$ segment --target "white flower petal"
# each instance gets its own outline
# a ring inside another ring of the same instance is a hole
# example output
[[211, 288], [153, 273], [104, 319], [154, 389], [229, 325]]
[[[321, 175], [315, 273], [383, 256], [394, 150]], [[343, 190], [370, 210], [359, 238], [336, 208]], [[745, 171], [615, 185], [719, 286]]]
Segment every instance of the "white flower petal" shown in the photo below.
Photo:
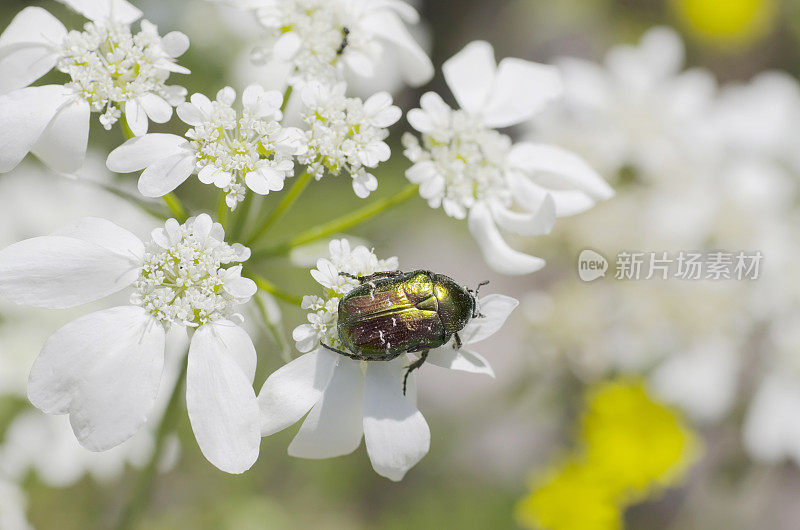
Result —
[[603, 200], [611, 198], [614, 194], [613, 190], [604, 179], [581, 158], [575, 154], [556, 146], [523, 142], [514, 146], [509, 154], [508, 162], [511, 166], [524, 171], [543, 186], [558, 189], [574, 190], [581, 191], [596, 199]]
[[254, 281], [248, 278], [238, 277], [233, 280], [224, 282], [224, 290], [232, 296], [242, 299], [248, 299], [255, 295], [257, 291], [257, 286]]
[[516, 202], [529, 211], [537, 211], [541, 208], [549, 196], [555, 204], [555, 211], [556, 217], [562, 217], [574, 215], [585, 211], [594, 206], [596, 201], [583, 192], [575, 190], [557, 190], [543, 187], [533, 182], [527, 175], [516, 170], [507, 171], [508, 183]]
[[48, 236], [21, 241], [0, 251], [0, 294], [8, 300], [18, 304], [55, 309], [72, 307], [102, 298], [129, 286], [138, 276], [138, 268], [131, 260], [94, 243], [68, 237]]
[[[188, 103], [184, 102], [177, 106], [176, 111], [180, 119], [185, 123], [192, 126], [197, 126], [202, 124], [207, 119], [207, 115], [199, 106], [194, 103]], [[192, 95], [193, 102], [199, 94]]]
[[146, 134], [147, 132], [149, 123], [147, 114], [144, 108], [135, 98], [126, 102], [124, 111], [127, 124], [133, 134], [138, 137]]
[[432, 161], [423, 161], [415, 164], [406, 171], [406, 176], [411, 183], [420, 184], [434, 178], [438, 175], [437, 170], [437, 165]]
[[302, 39], [295, 31], [290, 31], [285, 33], [277, 40], [273, 46], [273, 52], [275, 57], [283, 61], [290, 61], [300, 48], [302, 44]]
[[495, 82], [496, 66], [493, 48], [487, 41], [474, 41], [444, 63], [442, 67], [446, 82], [462, 109], [472, 114], [477, 115], [483, 111]]
[[185, 181], [195, 170], [195, 160], [192, 154], [179, 153], [159, 160], [146, 168], [141, 175], [137, 185], [139, 190], [145, 197], [160, 197], [172, 191]]
[[470, 231], [477, 242], [488, 265], [494, 270], [502, 274], [517, 275], [532, 273], [540, 269], [545, 265], [545, 261], [540, 258], [521, 253], [511, 248], [502, 237], [499, 232], [488, 207], [485, 204], [478, 202], [470, 210], [468, 223]]
[[[85, 370], [74, 383], [74, 395], [69, 407], [71, 424], [76, 437], [85, 448], [94, 451], [103, 451], [113, 448], [131, 437], [146, 423], [155, 403], [164, 367], [165, 331], [162, 325], [140, 307], [129, 306], [116, 308], [103, 312], [105, 318], [95, 319], [91, 324], [83, 323], [92, 330], [83, 329], [79, 336], [65, 336], [52, 347], [63, 356], [77, 356], [85, 363], [86, 357], [93, 356], [91, 367], [79, 363]], [[75, 354], [80, 348], [95, 352]], [[31, 378], [30, 389], [35, 378], [32, 373]]]
[[483, 340], [494, 334], [502, 327], [509, 316], [519, 304], [519, 301], [511, 297], [498, 294], [491, 294], [479, 300], [477, 310], [483, 317], [471, 319], [465, 327], [459, 334], [464, 344], [473, 344]]
[[172, 31], [162, 37], [161, 42], [163, 49], [170, 57], [175, 58], [179, 57], [187, 51], [190, 45], [190, 42], [188, 36], [181, 32], [177, 31]]
[[405, 80], [412, 86], [420, 86], [431, 80], [434, 74], [434, 69], [429, 57], [411, 35], [406, 27], [395, 13], [388, 11], [381, 11], [367, 15], [362, 19], [361, 24], [368, 28], [378, 36], [395, 45], [400, 49], [399, 57], [401, 70]]
[[36, 144], [31, 148], [31, 152], [39, 158], [49, 167], [56, 171], [72, 174], [82, 167], [84, 162], [88, 144], [91, 111], [88, 103], [82, 99], [76, 99], [69, 102], [61, 108], [39, 138]]
[[339, 356], [322, 348], [319, 348], [313, 352], [305, 354], [280, 368], [268, 377], [258, 396], [261, 414], [261, 436], [267, 436], [284, 429], [298, 421], [319, 401], [330, 380]]
[[65, 26], [48, 12], [40, 7], [27, 7], [18, 14], [0, 36], [0, 95], [29, 85], [51, 70], [58, 62], [58, 55], [52, 44], [60, 44], [67, 34]]
[[143, 136], [130, 139], [109, 154], [106, 164], [109, 170], [119, 173], [130, 173], [140, 171], [162, 159], [168, 158], [182, 152], [188, 145], [187, 140], [183, 137], [171, 134], [152, 133]]
[[379, 163], [387, 161], [391, 155], [391, 151], [388, 145], [382, 141], [377, 142], [372, 142], [365, 146], [359, 153], [359, 158], [362, 164], [367, 167], [376, 167]]
[[138, 99], [139, 104], [144, 110], [147, 116], [151, 120], [155, 123], [166, 123], [171, 119], [173, 110], [171, 105], [161, 97], [153, 93], [149, 93]]
[[376, 10], [388, 8], [392, 10], [408, 24], [415, 24], [419, 23], [420, 17], [418, 12], [414, 7], [403, 0], [373, 0], [372, 4]]
[[72, 91], [60, 85], [43, 86], [23, 88], [6, 95], [0, 96], [0, 173], [9, 172], [17, 166], [37, 142], [58, 111], [74, 97]]
[[245, 182], [248, 188], [261, 195], [265, 195], [273, 191], [279, 191], [283, 189], [285, 176], [283, 172], [267, 167], [263, 167], [258, 170], [250, 172], [245, 176]]
[[339, 270], [331, 261], [326, 258], [321, 258], [317, 260], [316, 269], [312, 269], [310, 272], [311, 276], [321, 285], [328, 288], [333, 288], [338, 282], [339, 278]]
[[130, 24], [139, 19], [142, 15], [141, 11], [125, 0], [58, 0], [61, 2], [91, 20], [98, 22], [116, 21], [125, 24]]
[[65, 226], [52, 234], [54, 236], [70, 237], [93, 243], [130, 260], [135, 264], [141, 259], [144, 253], [144, 243], [136, 236], [127, 230], [106, 219], [91, 217], [85, 217]]
[[205, 457], [218, 468], [229, 473], [242, 473], [251, 467], [258, 457], [260, 442], [258, 405], [252, 383], [256, 360], [256, 352], [249, 337], [245, 331], [229, 322], [202, 325], [192, 338], [188, 360], [186, 391], [186, 401], [189, 418], [199, 446]]
[[365, 379], [364, 396], [364, 417], [363, 424], [366, 447], [374, 469], [377, 473], [394, 481], [400, 481], [409, 470], [426, 455], [430, 447], [430, 431], [426, 420], [411, 400], [402, 394], [402, 383], [408, 358], [404, 355], [392, 361], [368, 363]]
[[392, 96], [387, 92], [379, 92], [369, 97], [364, 104], [364, 111], [374, 126], [382, 128], [388, 128], [399, 120], [402, 115], [402, 111], [397, 107], [392, 105]]
[[47, 413], [54, 414], [70, 413], [75, 434], [84, 446], [92, 450], [104, 450], [120, 443], [135, 433], [144, 422], [154, 404], [163, 366], [165, 338], [164, 328], [141, 307], [127, 306], [95, 312], [73, 321], [55, 332], [47, 341], [31, 370], [28, 386], [28, 397], [35, 406]]
[[500, 61], [494, 86], [483, 110], [483, 116], [487, 127], [500, 128], [523, 122], [541, 111], [548, 105], [564, 93], [560, 73], [556, 67], [513, 58], [507, 58]]
[[523, 213], [511, 211], [500, 204], [490, 203], [491, 212], [493, 217], [499, 226], [504, 229], [517, 234], [525, 236], [535, 236], [547, 234], [552, 230], [556, 220], [556, 207], [552, 196], [548, 194], [539, 209], [534, 212], [527, 212]]
[[363, 433], [363, 423], [364, 377], [360, 362], [340, 357], [331, 379], [320, 400], [314, 405], [288, 449], [290, 456], [306, 458], [329, 458], [348, 454], [355, 450], [360, 444]]
[[448, 344], [444, 346], [430, 351], [428, 356], [426, 362], [434, 365], [449, 369], [479, 374], [484, 374], [494, 378], [495, 375], [488, 361], [482, 356], [476, 352], [462, 348], [457, 350]]

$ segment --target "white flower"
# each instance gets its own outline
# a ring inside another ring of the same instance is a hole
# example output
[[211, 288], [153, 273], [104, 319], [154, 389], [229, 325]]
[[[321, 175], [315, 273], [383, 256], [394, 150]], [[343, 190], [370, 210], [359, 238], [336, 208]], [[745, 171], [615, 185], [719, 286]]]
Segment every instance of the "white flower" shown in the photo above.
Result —
[[0, 528], [11, 530], [32, 530], [33, 528], [28, 521], [26, 514], [28, 506], [28, 500], [26, 494], [16, 483], [9, 480], [0, 475]]
[[703, 172], [706, 165], [716, 161], [713, 130], [710, 114], [717, 84], [709, 72], [699, 69], [683, 71], [684, 49], [680, 36], [671, 28], [657, 27], [649, 30], [642, 36], [638, 46], [624, 45], [614, 47], [607, 53], [603, 65], [576, 58], [563, 58], [558, 64], [563, 75], [565, 93], [562, 104], [531, 126], [534, 136], [567, 145], [588, 159], [593, 166], [610, 178], [616, 177], [621, 170], [632, 170], [635, 176], [646, 181], [679, 179], [689, 185]]
[[[3, 444], [0, 448], [0, 470], [21, 481], [32, 471], [36, 473], [37, 479], [51, 487], [64, 488], [73, 486], [87, 475], [100, 482], [108, 482], [119, 478], [124, 473], [127, 463], [140, 470], [146, 465], [154, 448], [154, 434], [144, 429], [122, 444], [102, 453], [89, 452], [77, 442], [67, 417], [44, 415], [37, 411], [26, 411], [15, 417], [6, 431]], [[162, 471], [175, 465], [180, 447], [177, 437], [171, 437], [160, 461]]]
[[[123, 0], [63, 0], [90, 19], [82, 31], [68, 31], [58, 20], [41, 8], [29, 7], [20, 12], [0, 37], [0, 95], [0, 152], [0, 172], [10, 172], [30, 151], [56, 171], [71, 173], [81, 167], [87, 149], [90, 112], [101, 112], [100, 121], [107, 130], [125, 113], [128, 126], [137, 135], [146, 134], [149, 120], [159, 123], [166, 123], [172, 116], [172, 107], [185, 100], [185, 88], [165, 84], [171, 72], [184, 73], [190, 72], [175, 63], [175, 58], [183, 54], [189, 46], [188, 37], [176, 31], [160, 37], [155, 26], [143, 19], [139, 34], [132, 34], [129, 25], [141, 16], [141, 12]], [[28, 86], [53, 68], [70, 76], [70, 81], [63, 85]]]
[[777, 463], [790, 459], [800, 464], [800, 421], [797, 416], [797, 411], [800, 406], [800, 380], [796, 374], [783, 371], [772, 371], [766, 375], [760, 383], [748, 410], [743, 427], [743, 437], [744, 445], [749, 454], [758, 460]]
[[556, 68], [511, 58], [496, 65], [491, 44], [479, 41], [472, 43], [444, 64], [445, 79], [460, 105], [461, 110], [453, 110], [436, 93], [426, 93], [421, 100], [421, 108], [410, 111], [407, 116], [411, 126], [422, 134], [422, 141], [407, 133], [403, 138], [407, 157], [415, 164], [405, 173], [409, 180], [420, 185], [420, 194], [434, 208], [442, 207], [447, 215], [459, 219], [469, 216], [469, 227], [490, 266], [499, 272], [509, 274], [523, 274], [535, 271], [545, 265], [543, 260], [514, 250], [503, 239], [497, 227], [524, 236], [534, 236], [549, 232], [557, 216], [571, 215], [589, 209], [596, 200], [609, 198], [614, 192], [580, 157], [554, 146], [529, 143], [513, 144], [509, 137], [495, 130], [522, 122], [538, 113], [561, 93], [561, 83]]
[[335, 175], [339, 175], [345, 169], [352, 178], [353, 190], [358, 197], [365, 198], [377, 188], [377, 179], [365, 168], [374, 168], [390, 158], [391, 150], [384, 140], [388, 137], [387, 128], [397, 122], [402, 114], [399, 108], [393, 105], [391, 95], [385, 92], [376, 93], [365, 101], [345, 97], [346, 83], [339, 83], [333, 86], [310, 84], [303, 89], [302, 97], [305, 108], [302, 118], [309, 128], [308, 151], [299, 159], [318, 180], [322, 178], [326, 170]]
[[139, 180], [139, 191], [147, 197], [159, 197], [171, 192], [195, 172], [204, 184], [213, 184], [226, 192], [226, 203], [232, 210], [245, 198], [246, 188], [262, 195], [282, 189], [286, 178], [294, 175], [294, 156], [305, 152], [305, 137], [299, 129], [282, 127], [280, 123], [282, 96], [278, 91], [265, 91], [261, 86], [251, 85], [244, 90], [242, 98], [243, 111], [237, 112], [233, 107], [236, 97], [235, 91], [229, 87], [219, 90], [215, 102], [200, 94], [193, 94], [190, 103], [183, 103], [178, 108], [178, 114], [182, 121], [193, 127], [183, 137], [171, 134], [150, 134], [129, 140], [110, 154], [106, 163], [110, 170], [121, 173], [144, 170]]
[[346, 70], [363, 77], [372, 77], [383, 58], [386, 46], [396, 48], [401, 58], [400, 64], [404, 80], [416, 86], [429, 82], [433, 75], [433, 67], [427, 55], [410, 34], [403, 23], [417, 24], [420, 17], [413, 7], [401, 0], [260, 0], [253, 2], [246, 0], [227, 0], [228, 3], [244, 8], [256, 8], [257, 18], [267, 33], [263, 49], [255, 51], [255, 57], [263, 60], [273, 57], [291, 64], [296, 73], [289, 81], [293, 83], [313, 81], [331, 83], [341, 80]]
[[654, 393], [663, 401], [677, 406], [684, 411], [696, 422], [707, 423], [718, 421], [730, 411], [735, 401], [741, 361], [731, 340], [719, 337], [711, 337], [700, 341], [687, 352], [674, 352], [656, 368], [650, 376], [650, 385]]
[[25, 240], [0, 251], [0, 294], [14, 303], [49, 308], [67, 308], [94, 301], [133, 285], [130, 305], [95, 312], [72, 321], [51, 335], [31, 370], [27, 395], [34, 405], [49, 414], [68, 414], [76, 436], [85, 448], [99, 452], [121, 444], [139, 430], [153, 410], [163, 372], [166, 332], [173, 324], [196, 328], [189, 347], [186, 398], [188, 412], [199, 446], [208, 460], [224, 471], [241, 474], [255, 462], [259, 450], [258, 409], [252, 385], [256, 363], [256, 352], [248, 334], [233, 321], [242, 318], [234, 312], [238, 305], [247, 302], [257, 289], [253, 281], [240, 276], [241, 266], [223, 267], [247, 260], [250, 251], [240, 245], [226, 245], [222, 227], [203, 214], [181, 225], [172, 218], [153, 232], [147, 244], [119, 226], [100, 218], [85, 218], [48, 236]]
[[[342, 346], [335, 333], [339, 297], [350, 291], [357, 282], [350, 280], [345, 284], [334, 278], [341, 272], [358, 275], [394, 268], [397, 260], [382, 262], [362, 246], [351, 251], [346, 240], [331, 242], [331, 260], [321, 260], [313, 274], [316, 280], [328, 290], [330, 298], [306, 297], [303, 306], [319, 311], [309, 315], [310, 324], [298, 327], [293, 334], [301, 351], [310, 351], [281, 368], [268, 378], [259, 395], [262, 417], [262, 434], [266, 436], [286, 428], [309, 414], [289, 447], [289, 455], [306, 458], [328, 458], [351, 453], [360, 445], [363, 435], [372, 465], [378, 474], [397, 482], [429, 451], [430, 431], [425, 419], [416, 407], [416, 389], [413, 376], [409, 378], [408, 393], [403, 395], [403, 380], [410, 357], [404, 354], [391, 361], [360, 362], [344, 357], [318, 345], [321, 338], [326, 344]], [[465, 346], [481, 341], [498, 331], [518, 302], [512, 298], [491, 294], [477, 304], [484, 317], [474, 319], [459, 333]], [[492, 368], [482, 356], [463, 347], [459, 350], [449, 344], [430, 351], [427, 362], [441, 367], [493, 376]]]

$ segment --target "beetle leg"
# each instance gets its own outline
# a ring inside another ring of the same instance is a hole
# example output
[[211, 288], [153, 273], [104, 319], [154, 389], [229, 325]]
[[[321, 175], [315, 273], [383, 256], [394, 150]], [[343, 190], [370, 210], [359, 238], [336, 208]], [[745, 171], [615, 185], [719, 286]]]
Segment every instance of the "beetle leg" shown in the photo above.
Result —
[[362, 358], [354, 354], [347, 352], [338, 349], [321, 342], [320, 345], [329, 350], [355, 360], [365, 360]]
[[369, 275], [363, 276], [358, 276], [340, 271], [339, 275], [342, 276], [359, 281], [362, 284], [370, 282], [377, 279], [388, 278], [394, 278], [398, 276], [402, 276], [404, 273], [398, 270], [396, 271], [389, 271], [377, 272]]
[[421, 367], [425, 362], [428, 356], [429, 350], [424, 350], [421, 354], [420, 358], [406, 367], [407, 369], [404, 377], [403, 384], [403, 395], [406, 395], [407, 385], [407, 380], [410, 374], [415, 370]]
[[453, 347], [455, 349], [461, 349], [462, 345], [462, 341], [458, 333], [454, 333], [454, 337], [455, 341]]

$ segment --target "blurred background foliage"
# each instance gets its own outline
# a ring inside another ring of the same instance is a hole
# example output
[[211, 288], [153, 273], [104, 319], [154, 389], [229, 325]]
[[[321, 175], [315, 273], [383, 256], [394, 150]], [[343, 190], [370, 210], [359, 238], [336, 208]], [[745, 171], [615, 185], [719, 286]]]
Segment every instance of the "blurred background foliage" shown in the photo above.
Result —
[[[635, 422], [631, 450], [642, 451], [641, 461], [649, 461], [658, 443], [674, 442], [664, 467], [637, 486], [639, 493], [605, 505], [596, 500], [585, 478], [584, 450], [592, 445], [589, 423], [593, 382], [562, 366], [543, 371], [533, 336], [541, 334], [518, 311], [502, 338], [493, 339], [484, 352], [496, 367], [497, 381], [463, 374], [453, 375], [428, 366], [420, 375], [420, 402], [432, 429], [431, 451], [403, 482], [394, 484], [373, 473], [363, 447], [350, 456], [320, 461], [291, 459], [285, 451], [297, 427], [264, 439], [259, 463], [243, 476], [228, 476], [209, 465], [199, 452], [184, 414], [180, 425], [181, 455], [174, 469], [160, 476], [150, 507], [140, 528], [255, 529], [453, 528], [464, 529], [511, 528], [532, 523], [525, 510], [537, 503], [585, 518], [556, 528], [610, 528], [623, 524], [630, 529], [796, 528], [800, 519], [794, 499], [800, 492], [800, 474], [793, 465], [754, 465], [742, 451], [736, 419], [692, 435], [678, 414], [640, 395], [648, 422], [662, 414], [669, 426], [657, 425], [654, 432], [671, 434], [647, 439], [652, 430]], [[547, 62], [566, 55], [598, 60], [615, 44], [636, 42], [646, 29], [655, 25], [669, 25], [681, 32], [688, 46], [688, 65], [708, 67], [721, 81], [746, 80], [761, 71], [774, 68], [800, 75], [800, 0], [460, 0], [418, 2], [436, 66], [476, 38], [493, 42], [497, 54]], [[539, 238], [534, 250], [549, 261], [544, 271], [524, 278], [501, 278], [487, 269], [463, 225], [431, 210], [416, 199], [351, 232], [373, 245], [380, 256], [398, 255], [403, 268], [424, 267], [443, 272], [469, 285], [490, 278], [492, 291], [519, 296], [529, 292], [547, 292], [558, 278], [570, 288], [586, 288], [574, 275], [573, 219], [561, 220], [550, 237]], [[243, 59], [250, 45], [245, 24], [230, 11], [200, 0], [133, 0], [165, 32], [176, 28], [188, 34], [193, 45], [180, 62], [194, 72], [185, 84], [191, 92], [215, 93], [224, 83], [240, 88], [251, 76]], [[29, 517], [35, 528], [67, 530], [111, 527], [135, 481], [136, 471], [129, 468], [121, 477], [102, 482], [87, 476], [69, 488], [52, 488], [31, 472], [23, 482], [29, 496]], [[290, 235], [361, 205], [346, 182], [328, 177], [308, 190], [297, 207], [272, 230], [275, 237]], [[262, 272], [272, 281], [297, 295], [316, 291], [308, 270], [283, 259], [268, 263]], [[389, 196], [406, 184], [399, 137], [406, 125], [402, 121], [392, 132], [394, 158], [376, 172], [380, 185], [375, 197]], [[5, 27], [20, 8], [41, 4], [74, 29], [83, 19], [51, 1], [4, 0], [0, 5], [0, 27]], [[259, 372], [256, 387], [283, 362], [271, 338], [263, 331], [259, 339]], [[0, 439], [13, 418], [27, 405], [21, 398], [3, 396], [0, 400]], [[209, 189], [191, 181], [182, 189], [190, 207], [214, 202]], [[119, 143], [115, 130], [91, 135], [102, 156]], [[305, 318], [299, 309], [282, 304], [284, 334]], [[415, 105], [422, 92], [408, 89], [395, 96], [404, 111]], [[428, 88], [450, 97], [439, 72]], [[587, 320], [608, 309], [601, 303], [585, 310]], [[20, 198], [0, 195], [0, 210]], [[178, 130], [175, 120], [157, 130]], [[273, 204], [281, 198], [278, 193], [263, 200]], [[613, 199], [595, 210], [615, 208]], [[16, 233], [16, 240], [38, 234]], [[614, 461], [635, 456], [626, 451]], [[627, 432], [614, 426], [617, 438]], [[634, 459], [632, 470], [644, 472]], [[662, 485], [651, 492], [651, 481]], [[46, 321], [48, 333], [57, 327]]]

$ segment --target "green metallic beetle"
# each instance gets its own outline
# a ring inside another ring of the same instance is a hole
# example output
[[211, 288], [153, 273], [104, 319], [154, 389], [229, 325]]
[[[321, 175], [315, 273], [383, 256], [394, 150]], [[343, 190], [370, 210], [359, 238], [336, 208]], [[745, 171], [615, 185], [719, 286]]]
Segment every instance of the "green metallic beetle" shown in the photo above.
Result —
[[482, 282], [475, 291], [463, 287], [447, 276], [424, 270], [381, 272], [361, 277], [340, 273], [344, 276], [356, 279], [361, 283], [339, 301], [337, 333], [347, 352], [322, 344], [326, 348], [353, 359], [367, 361], [389, 361], [404, 353], [420, 352], [420, 358], [408, 366], [403, 383], [404, 395], [409, 374], [423, 365], [427, 358], [429, 350], [442, 346], [455, 336], [454, 348], [461, 348], [461, 340], [458, 334], [472, 318], [482, 317], [477, 311], [476, 296], [479, 288], [489, 282]]

